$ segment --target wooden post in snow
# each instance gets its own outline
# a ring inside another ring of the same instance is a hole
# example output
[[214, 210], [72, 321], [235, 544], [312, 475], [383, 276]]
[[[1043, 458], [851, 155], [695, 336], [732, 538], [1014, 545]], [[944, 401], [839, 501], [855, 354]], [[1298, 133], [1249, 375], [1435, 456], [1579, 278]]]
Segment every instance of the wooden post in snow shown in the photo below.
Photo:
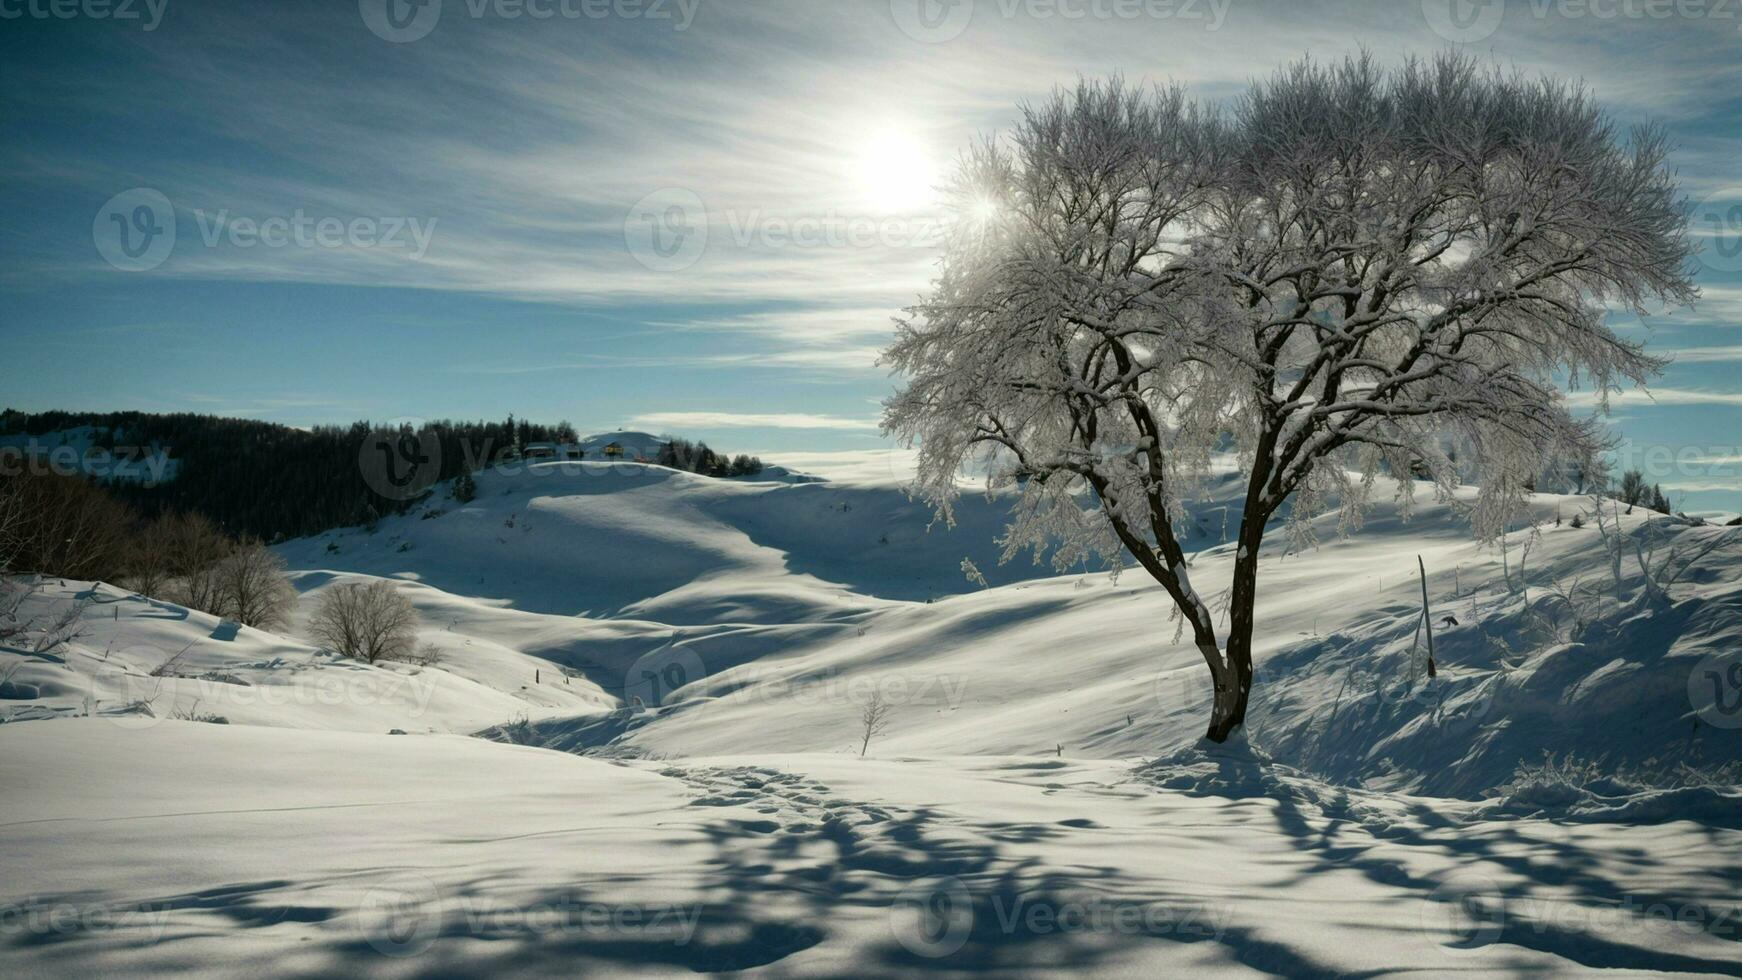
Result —
[[1437, 676], [1434, 654], [1433, 627], [1429, 602], [1427, 583], [1424, 560], [1418, 554], [1418, 564], [1420, 568], [1423, 606], [1422, 621], [1425, 627], [1428, 651], [1427, 670], [1428, 677], [1431, 679]]

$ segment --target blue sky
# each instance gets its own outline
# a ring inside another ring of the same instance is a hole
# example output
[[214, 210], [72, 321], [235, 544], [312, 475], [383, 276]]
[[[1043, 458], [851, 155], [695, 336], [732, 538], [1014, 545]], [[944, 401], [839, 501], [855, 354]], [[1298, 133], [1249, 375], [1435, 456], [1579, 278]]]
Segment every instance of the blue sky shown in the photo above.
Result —
[[0, 403], [14, 407], [214, 412], [307, 425], [365, 418], [530, 416], [596, 430], [628, 426], [683, 432], [738, 451], [877, 451], [877, 404], [892, 382], [873, 362], [897, 311], [920, 295], [932, 271], [930, 187], [970, 138], [1005, 126], [1020, 103], [1085, 74], [1186, 82], [1196, 94], [1223, 99], [1293, 57], [1334, 57], [1366, 45], [1386, 59], [1455, 45], [1530, 71], [1585, 80], [1621, 121], [1657, 120], [1670, 127], [1695, 229], [1707, 241], [1697, 308], [1614, 317], [1620, 328], [1679, 358], [1652, 391], [1614, 405], [1627, 456], [1688, 510], [1742, 509], [1742, 2], [1645, 0], [1419, 0], [1377, 5], [1190, 0], [870, 0], [860, 3], [675, 0], [486, 0], [230, 3], [159, 0], [84, 0], [0, 0]]

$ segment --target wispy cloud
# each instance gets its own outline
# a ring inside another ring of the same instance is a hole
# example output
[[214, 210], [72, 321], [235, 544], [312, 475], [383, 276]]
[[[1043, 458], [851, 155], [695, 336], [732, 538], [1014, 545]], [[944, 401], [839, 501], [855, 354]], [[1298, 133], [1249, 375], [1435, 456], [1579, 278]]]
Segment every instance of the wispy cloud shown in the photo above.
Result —
[[1742, 345], [1725, 346], [1678, 348], [1670, 351], [1676, 363], [1722, 363], [1742, 361]]
[[[1733, 392], [1666, 388], [1652, 388], [1648, 390], [1633, 389], [1611, 394], [1608, 399], [1610, 406], [1625, 406], [1631, 409], [1654, 406], [1731, 405], [1742, 405], [1742, 391]], [[1576, 407], [1593, 407], [1599, 403], [1596, 393], [1588, 391], [1569, 392], [1567, 399], [1569, 404]]]
[[793, 413], [670, 412], [639, 414], [629, 421], [633, 427], [649, 429], [763, 428], [790, 429], [819, 429], [877, 431], [880, 425], [876, 420], [847, 418], [838, 416]]

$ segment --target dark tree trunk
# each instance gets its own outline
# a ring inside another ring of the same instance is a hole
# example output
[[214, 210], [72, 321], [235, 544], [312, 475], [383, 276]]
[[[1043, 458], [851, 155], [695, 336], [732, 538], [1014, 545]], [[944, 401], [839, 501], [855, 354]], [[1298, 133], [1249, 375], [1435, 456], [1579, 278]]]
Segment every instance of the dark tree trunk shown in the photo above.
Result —
[[1254, 614], [1258, 558], [1264, 527], [1263, 517], [1252, 513], [1250, 506], [1240, 528], [1229, 610], [1230, 621], [1225, 658], [1205, 650], [1206, 660], [1210, 662], [1215, 688], [1211, 719], [1205, 738], [1218, 743], [1226, 741], [1244, 722], [1253, 679], [1253, 662]]

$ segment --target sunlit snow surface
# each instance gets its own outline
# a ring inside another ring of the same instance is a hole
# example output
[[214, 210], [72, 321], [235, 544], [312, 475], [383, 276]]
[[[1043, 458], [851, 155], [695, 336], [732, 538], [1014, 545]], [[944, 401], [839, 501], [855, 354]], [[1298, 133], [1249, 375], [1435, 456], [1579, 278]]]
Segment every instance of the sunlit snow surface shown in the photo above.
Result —
[[[997, 560], [998, 504], [969, 496], [954, 530], [938, 526], [888, 478], [712, 480], [633, 464], [544, 464], [481, 477], [471, 505], [436, 497], [404, 516], [281, 546], [303, 598], [297, 624], [279, 637], [92, 583], [12, 580], [19, 616], [46, 628], [77, 610], [68, 641], [36, 653], [40, 630], [0, 643], [0, 975], [605, 975], [754, 970], [781, 976], [1128, 974], [1132, 976], [1742, 972], [1742, 802], [1732, 785], [1742, 745], [1742, 531], [1628, 515], [1620, 599], [1586, 498], [1538, 496], [1539, 530], [1514, 532], [1504, 550], [1476, 545], [1446, 508], [1422, 502], [1408, 524], [1384, 504], [1347, 540], [1324, 518], [1318, 547], [1293, 550], [1274, 532], [1260, 574], [1258, 675], [1246, 740], [1206, 751], [1207, 672], [1147, 578]], [[396, 578], [418, 610], [437, 664], [365, 666], [315, 650], [300, 627], [324, 587], [373, 577]], [[1222, 542], [1230, 480], [1212, 485], [1186, 530], [1194, 585], [1217, 612], [1233, 558]], [[1429, 682], [1412, 647], [1419, 614], [1418, 554], [1429, 569], [1439, 677]], [[1695, 559], [1661, 603], [1642, 603], [1639, 559], [1658, 564]], [[1548, 753], [1597, 762], [1610, 778], [1513, 774]], [[893, 708], [862, 760], [862, 705], [878, 695]], [[963, 578], [964, 557], [988, 575], [986, 590]]]

